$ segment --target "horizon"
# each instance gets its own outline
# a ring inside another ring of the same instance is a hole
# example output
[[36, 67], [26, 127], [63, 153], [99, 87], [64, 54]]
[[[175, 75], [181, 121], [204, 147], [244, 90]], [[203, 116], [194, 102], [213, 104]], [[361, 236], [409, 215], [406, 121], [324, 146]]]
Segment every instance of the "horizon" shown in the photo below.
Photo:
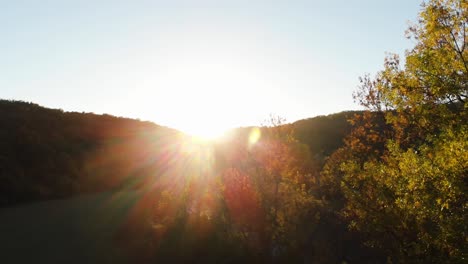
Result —
[[313, 2], [302, 1], [286, 2], [246, 1], [217, 3], [209, 0], [195, 3], [189, 1], [121, 3], [82, 1], [78, 5], [53, 1], [41, 5], [32, 1], [6, 3], [0, 14], [0, 34], [9, 40], [0, 44], [0, 54], [4, 59], [0, 64], [0, 70], [7, 76], [0, 81], [0, 86], [5, 87], [0, 97], [11, 100], [29, 101], [45, 107], [77, 112], [107, 113], [113, 115], [148, 121], [192, 134], [218, 134], [230, 128], [259, 125], [271, 115], [283, 116], [289, 123], [311, 117], [361, 109], [353, 102], [352, 93], [359, 84], [358, 78], [366, 74], [374, 75], [383, 63], [383, 57], [387, 51], [401, 54], [413, 44], [403, 36], [409, 21], [414, 21], [420, 9], [420, 1], [379, 2], [367, 0], [343, 3], [339, 1]]
[[[117, 118], [129, 119], [141, 122], [148, 122], [158, 126], [176, 130], [183, 133], [188, 135], [197, 137], [197, 135], [193, 135], [189, 132], [187, 132], [177, 128], [163, 125], [156, 122], [152, 120], [147, 120], [136, 117], [130, 117], [126, 116], [116, 115], [112, 113], [98, 113], [87, 111], [81, 111], [67, 110], [60, 108], [55, 108], [40, 104], [36, 102], [30, 101], [26, 101], [18, 99], [14, 99], [0, 98], [0, 101], [3, 100], [16, 103], [17, 102], [19, 103], [34, 104], [42, 108], [53, 110], [59, 110], [65, 113], [91, 114], [98, 115], [108, 115]], [[315, 118], [322, 117], [349, 112], [358, 111], [366, 111], [363, 109], [361, 110], [344, 110], [327, 114], [322, 114], [306, 117], [300, 119], [294, 120], [282, 120], [286, 123], [281, 124], [292, 124], [296, 122]], [[221, 133], [223, 134], [232, 130], [242, 128], [252, 128], [269, 126], [271, 124], [267, 124], [267, 120], [263, 123], [251, 125], [244, 125], [233, 127], [228, 128]], [[210, 141], [217, 137], [223, 135], [217, 135], [212, 138], [208, 136], [206, 139], [201, 138], [201, 140], [208, 140]], [[270, 116], [270, 118], [283, 118], [280, 116]]]

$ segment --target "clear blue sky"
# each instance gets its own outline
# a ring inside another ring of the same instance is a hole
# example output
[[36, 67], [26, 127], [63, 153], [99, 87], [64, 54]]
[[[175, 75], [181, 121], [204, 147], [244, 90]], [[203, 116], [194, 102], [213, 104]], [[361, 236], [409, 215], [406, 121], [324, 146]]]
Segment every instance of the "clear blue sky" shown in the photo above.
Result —
[[351, 96], [358, 84], [358, 77], [368, 73], [373, 74], [382, 68], [385, 52], [402, 53], [413, 44], [403, 36], [408, 21], [415, 21], [422, 1], [412, 0], [361, 0], [257, 1], [253, 0], [221, 1], [156, 1], [78, 0], [74, 1], [0, 0], [0, 98], [30, 101], [49, 107], [73, 111], [95, 112], [138, 118], [189, 131], [200, 125], [217, 124], [213, 129], [256, 124], [272, 113], [285, 117], [289, 121], [358, 108]]

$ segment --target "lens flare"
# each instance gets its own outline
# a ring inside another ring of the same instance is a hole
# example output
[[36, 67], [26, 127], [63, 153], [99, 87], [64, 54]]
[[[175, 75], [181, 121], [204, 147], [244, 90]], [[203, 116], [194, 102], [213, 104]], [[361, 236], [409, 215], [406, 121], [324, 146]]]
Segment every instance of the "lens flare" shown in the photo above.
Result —
[[249, 144], [252, 145], [256, 143], [260, 138], [261, 136], [261, 132], [259, 128], [253, 128], [250, 133], [249, 138]]

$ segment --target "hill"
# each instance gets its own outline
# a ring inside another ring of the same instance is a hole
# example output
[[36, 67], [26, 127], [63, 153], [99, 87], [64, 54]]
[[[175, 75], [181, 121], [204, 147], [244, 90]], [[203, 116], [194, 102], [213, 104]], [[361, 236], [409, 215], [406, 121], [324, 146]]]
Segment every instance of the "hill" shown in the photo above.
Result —
[[[105, 114], [101, 115], [90, 113], [66, 112], [62, 110], [43, 107], [33, 103], [18, 101], [0, 100], [0, 205], [4, 206], [29, 201], [67, 197], [77, 194], [110, 190], [137, 178], [141, 179], [158, 170], [159, 160], [170, 152], [178, 151], [183, 134], [176, 130], [147, 122]], [[343, 112], [336, 114], [300, 120], [293, 123], [296, 138], [307, 145], [316, 161], [320, 163], [335, 150], [342, 145], [342, 140], [352, 127], [347, 121], [355, 112]], [[247, 136], [249, 128], [234, 130], [233, 134]]]
[[180, 132], [148, 122], [112, 116], [107, 114], [101, 115], [89, 113], [65, 112], [61, 110], [42, 107], [36, 104], [18, 101], [0, 100], [0, 205], [7, 205], [16, 203], [41, 199], [49, 199], [70, 196], [77, 193], [92, 192], [110, 189], [118, 185], [128, 177], [145, 173], [140, 170], [141, 164], [151, 161], [179, 136]]
[[321, 162], [327, 157], [331, 155], [334, 151], [343, 146], [343, 138], [351, 132], [352, 126], [348, 121], [350, 119], [356, 114], [362, 113], [362, 111], [345, 111], [342, 112], [324, 116], [320, 116], [296, 121], [292, 124], [294, 127], [296, 140], [297, 139], [308, 146], [315, 159]]

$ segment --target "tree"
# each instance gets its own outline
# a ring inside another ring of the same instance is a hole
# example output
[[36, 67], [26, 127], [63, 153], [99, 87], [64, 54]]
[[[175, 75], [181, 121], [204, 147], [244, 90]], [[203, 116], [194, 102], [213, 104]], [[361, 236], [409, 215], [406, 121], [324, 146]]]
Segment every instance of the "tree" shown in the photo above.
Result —
[[[230, 144], [231, 148], [241, 148], [241, 150], [232, 152], [237, 159], [229, 158], [232, 162], [228, 165], [223, 177], [224, 201], [227, 205], [229, 217], [232, 221], [229, 225], [231, 232], [237, 233], [246, 245], [258, 255], [259, 259], [266, 262], [291, 260], [291, 256], [300, 257], [297, 253], [303, 248], [310, 233], [318, 219], [321, 204], [311, 193], [314, 168], [311, 164], [311, 158], [308, 148], [295, 139], [292, 126], [284, 124], [282, 118], [271, 118], [267, 126], [252, 129], [251, 135], [258, 135], [257, 140], [251, 141], [247, 146], [240, 144]], [[241, 138], [241, 142], [246, 140]]]
[[247, 262], [262, 263], [298, 261], [312, 229], [319, 218], [321, 203], [311, 194], [311, 158], [307, 147], [294, 139], [291, 125], [274, 122], [269, 127], [253, 128], [246, 134], [239, 133], [220, 145], [200, 144], [189, 141], [180, 143], [181, 148], [177, 148], [167, 157], [172, 157], [171, 164], [157, 179], [154, 183], [148, 184], [148, 189], [138, 203], [121, 233], [119, 240], [133, 258], [141, 262], [160, 261], [190, 262], [195, 259], [199, 262], [217, 263], [228, 262]]
[[[343, 198], [343, 212], [352, 227], [369, 235], [368, 245], [385, 249], [390, 262], [462, 262], [466, 257], [466, 220], [468, 169], [467, 140], [468, 52], [467, 42], [468, 2], [460, 0], [432, 0], [423, 4], [417, 24], [410, 26], [407, 33], [416, 43], [413, 49], [406, 52], [404, 68], [397, 54], [389, 55], [385, 60], [384, 69], [373, 78], [366, 76], [361, 79], [361, 85], [355, 95], [356, 100], [370, 111], [368, 115], [384, 115], [388, 127], [383, 130], [376, 129], [377, 124], [372, 118], [362, 119], [347, 139], [345, 147], [335, 153], [328, 163], [323, 174], [325, 181], [331, 182], [329, 189], [337, 191]], [[333, 181], [333, 175], [339, 176]]]

